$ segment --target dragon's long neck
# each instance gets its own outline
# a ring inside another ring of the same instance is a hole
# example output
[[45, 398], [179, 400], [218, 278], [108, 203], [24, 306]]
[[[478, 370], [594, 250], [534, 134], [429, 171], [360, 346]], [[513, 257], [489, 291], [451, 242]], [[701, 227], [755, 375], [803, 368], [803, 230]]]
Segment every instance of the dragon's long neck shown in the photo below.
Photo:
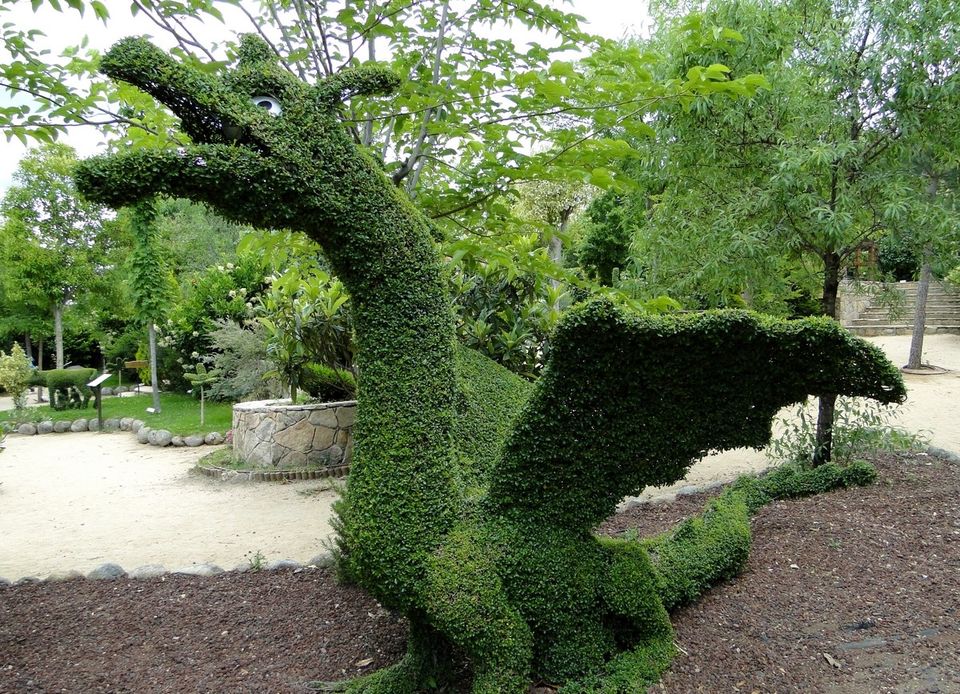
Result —
[[[314, 230], [335, 270], [352, 294], [359, 377], [359, 404], [354, 433], [354, 454], [343, 520], [350, 569], [361, 583], [388, 605], [402, 609], [412, 606], [425, 559], [449, 530], [460, 508], [451, 442], [454, 419], [454, 335], [453, 318], [442, 275], [440, 255], [424, 219], [400, 193], [363, 169], [354, 176], [347, 175], [338, 182], [338, 190], [356, 193], [356, 202], [350, 217]], [[358, 166], [373, 166], [360, 158]], [[377, 185], [363, 186], [372, 179]]]

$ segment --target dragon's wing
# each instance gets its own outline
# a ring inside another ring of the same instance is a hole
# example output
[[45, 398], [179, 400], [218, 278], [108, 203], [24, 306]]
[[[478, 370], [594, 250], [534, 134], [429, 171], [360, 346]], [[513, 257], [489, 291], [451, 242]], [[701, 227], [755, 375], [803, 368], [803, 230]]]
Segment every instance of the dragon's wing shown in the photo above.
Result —
[[647, 486], [668, 484], [682, 478], [691, 464], [710, 451], [746, 446], [761, 447], [769, 441], [771, 421], [778, 409], [808, 396], [832, 393], [869, 397], [885, 402], [900, 402], [906, 395], [899, 373], [878, 349], [851, 334], [829, 319], [777, 320], [742, 311], [722, 311], [683, 316], [652, 317], [630, 313], [600, 299], [572, 309], [555, 332], [547, 368], [506, 441], [491, 480], [488, 503], [500, 512], [515, 510], [561, 525], [589, 528], [611, 513], [619, 499]]

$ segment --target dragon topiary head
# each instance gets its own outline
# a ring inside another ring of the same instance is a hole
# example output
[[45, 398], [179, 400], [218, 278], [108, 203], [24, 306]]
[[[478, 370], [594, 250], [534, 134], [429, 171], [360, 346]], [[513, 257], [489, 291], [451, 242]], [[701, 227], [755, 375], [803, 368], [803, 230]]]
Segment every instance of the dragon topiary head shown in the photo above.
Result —
[[116, 208], [159, 194], [201, 199], [235, 220], [261, 227], [310, 229], [336, 218], [356, 202], [349, 186], [357, 184], [355, 160], [360, 154], [337, 115], [343, 100], [357, 94], [386, 94], [398, 87], [398, 77], [380, 66], [366, 66], [342, 71], [312, 87], [282, 69], [269, 47], [257, 36], [245, 35], [240, 42], [237, 67], [223, 74], [215, 74], [178, 62], [143, 38], [127, 38], [114, 45], [102, 60], [101, 71], [113, 78], [133, 84], [170, 108], [181, 119], [180, 128], [194, 144], [176, 149], [143, 150], [93, 158], [82, 163], [77, 173], [78, 186], [84, 194]]

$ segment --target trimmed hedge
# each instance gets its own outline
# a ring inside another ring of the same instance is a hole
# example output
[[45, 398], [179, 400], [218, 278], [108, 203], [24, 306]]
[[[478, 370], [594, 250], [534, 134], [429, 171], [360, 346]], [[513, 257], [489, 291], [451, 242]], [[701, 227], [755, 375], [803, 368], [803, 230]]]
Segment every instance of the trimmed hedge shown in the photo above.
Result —
[[94, 392], [86, 384], [95, 378], [98, 373], [97, 369], [91, 368], [73, 368], [71, 369], [58, 369], [36, 372], [38, 376], [36, 385], [44, 385], [48, 388], [51, 408], [55, 410], [76, 409], [82, 409], [87, 407]]
[[[353, 299], [359, 384], [353, 469], [344, 499], [337, 507], [342, 572], [409, 619], [411, 638], [403, 662], [351, 684], [349, 691], [403, 694], [443, 685], [463, 653], [472, 663], [474, 693], [523, 692], [532, 678], [568, 684], [568, 691], [631, 692], [665, 668], [674, 650], [665, 605], [693, 598], [704, 586], [735, 572], [746, 556], [746, 492], [717, 501], [703, 518], [658, 545], [652, 563], [643, 545], [597, 540], [591, 532], [624, 495], [681, 478], [692, 462], [712, 450], [766, 443], [775, 411], [812, 393], [862, 395], [892, 403], [905, 395], [899, 373], [873, 348], [828, 321], [779, 322], [737, 312], [657, 319], [629, 314], [604, 301], [571, 310], [557, 329], [545, 374], [531, 391], [475, 354], [455, 351], [454, 323], [432, 228], [385, 176], [381, 167], [349, 138], [338, 117], [343, 97], [389, 92], [398, 78], [373, 65], [344, 71], [312, 87], [283, 71], [262, 39], [243, 37], [236, 68], [220, 76], [180, 63], [140, 38], [123, 40], [101, 62], [107, 75], [138, 85], [172, 108], [194, 145], [177, 150], [144, 150], [88, 160], [77, 169], [78, 188], [105, 204], [124, 205], [162, 193], [208, 203], [229, 218], [256, 226], [299, 229], [318, 242]], [[751, 495], [805, 492], [808, 481], [787, 479]], [[256, 104], [267, 101], [281, 106], [268, 112]]]
[[464, 485], [470, 490], [486, 486], [492, 468], [514, 421], [533, 389], [532, 384], [491, 359], [471, 349], [458, 345], [456, 349], [457, 384], [454, 444], [459, 455], [459, 470]]

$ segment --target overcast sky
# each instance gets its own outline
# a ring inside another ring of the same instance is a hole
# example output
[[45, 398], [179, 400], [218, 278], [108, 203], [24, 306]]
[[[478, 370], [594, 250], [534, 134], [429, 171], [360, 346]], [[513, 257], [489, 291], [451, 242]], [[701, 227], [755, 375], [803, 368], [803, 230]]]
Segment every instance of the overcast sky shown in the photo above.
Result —
[[[47, 38], [43, 45], [49, 46], [54, 55], [59, 54], [63, 47], [78, 44], [82, 36], [89, 36], [89, 47], [104, 50], [121, 37], [134, 34], [159, 34], [159, 30], [141, 16], [137, 18], [130, 18], [126, 0], [104, 0], [112, 15], [106, 27], [94, 19], [92, 11], [81, 19], [73, 10], [58, 14], [45, 6], [35, 15], [31, 10], [31, 2], [20, 0], [10, 12], [0, 12], [0, 23], [13, 22], [20, 28], [39, 28], [46, 34]], [[574, 12], [586, 18], [585, 30], [615, 39], [643, 33], [650, 28], [646, 9], [648, 0], [574, 0], [568, 7]], [[0, 139], [0, 198], [11, 183], [11, 177], [26, 150], [19, 142]], [[75, 148], [81, 156], [89, 156], [97, 151], [102, 139], [94, 127], [72, 128], [62, 139]], [[0, 104], [10, 104], [10, 97], [4, 93], [0, 95]], [[225, 31], [221, 25], [214, 23], [217, 33]]]

